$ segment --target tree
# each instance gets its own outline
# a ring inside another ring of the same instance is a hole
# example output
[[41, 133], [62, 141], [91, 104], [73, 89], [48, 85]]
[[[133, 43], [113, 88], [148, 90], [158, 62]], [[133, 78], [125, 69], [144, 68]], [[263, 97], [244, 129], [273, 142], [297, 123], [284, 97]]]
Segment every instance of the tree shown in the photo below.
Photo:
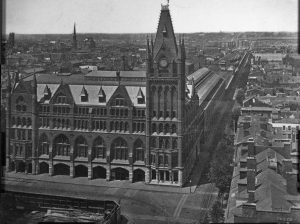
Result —
[[236, 100], [241, 106], [243, 103], [244, 97], [245, 99], [244, 93], [242, 89], [240, 89], [237, 91]]
[[211, 221], [214, 223], [216, 223], [223, 222], [224, 220], [224, 211], [220, 202], [217, 200], [212, 207], [212, 208], [210, 212]]
[[218, 148], [215, 155], [213, 159], [210, 163], [210, 166], [208, 176], [209, 181], [216, 184], [216, 187], [220, 188], [219, 189], [221, 194], [225, 193], [230, 187], [232, 175], [232, 168], [230, 165], [232, 162], [232, 154], [233, 150], [230, 146], [226, 145], [226, 141], [222, 141], [218, 146]]

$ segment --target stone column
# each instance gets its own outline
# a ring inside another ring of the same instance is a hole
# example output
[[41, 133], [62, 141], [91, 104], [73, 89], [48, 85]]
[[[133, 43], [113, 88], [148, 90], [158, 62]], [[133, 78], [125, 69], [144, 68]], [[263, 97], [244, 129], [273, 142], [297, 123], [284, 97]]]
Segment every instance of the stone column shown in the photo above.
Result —
[[145, 183], [149, 183], [151, 180], [152, 179], [151, 174], [151, 168], [147, 168], [145, 174]]
[[93, 177], [92, 161], [92, 149], [90, 145], [88, 147], [88, 178], [90, 181]]
[[88, 179], [91, 180], [93, 176], [93, 172], [92, 165], [90, 162], [88, 165]]
[[53, 161], [53, 153], [52, 142], [50, 139], [49, 150], [49, 176], [53, 176], [54, 172]]
[[75, 176], [74, 163], [74, 153], [75, 155], [74, 150], [74, 142], [71, 142], [70, 147], [70, 177], [74, 178], [73, 177]]
[[182, 170], [179, 170], [178, 173], [178, 183], [181, 188], [183, 185], [183, 175]]
[[132, 182], [133, 182], [133, 166], [131, 166], [129, 172], [129, 181]]
[[158, 184], [160, 179], [159, 176], [159, 170], [156, 170], [156, 180]]
[[74, 162], [72, 160], [70, 163], [70, 177], [74, 178], [75, 174], [74, 166]]
[[109, 181], [110, 181], [111, 171], [111, 166], [109, 163], [106, 170], [106, 180]]

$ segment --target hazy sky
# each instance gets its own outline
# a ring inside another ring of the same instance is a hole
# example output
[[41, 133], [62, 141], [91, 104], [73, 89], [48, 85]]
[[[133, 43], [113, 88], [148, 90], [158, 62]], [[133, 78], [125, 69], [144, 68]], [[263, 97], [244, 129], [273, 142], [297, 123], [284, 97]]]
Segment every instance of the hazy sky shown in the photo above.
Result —
[[[12, 32], [19, 33], [71, 33], [73, 28], [73, 23], [76, 22], [77, 26], [77, 32], [90, 33], [148, 33], [155, 32], [157, 27], [162, 0], [6, 0], [6, 33]], [[170, 9], [175, 32], [198, 32], [241, 31], [297, 31], [298, 25], [298, 5], [297, 0], [170, 0]]]

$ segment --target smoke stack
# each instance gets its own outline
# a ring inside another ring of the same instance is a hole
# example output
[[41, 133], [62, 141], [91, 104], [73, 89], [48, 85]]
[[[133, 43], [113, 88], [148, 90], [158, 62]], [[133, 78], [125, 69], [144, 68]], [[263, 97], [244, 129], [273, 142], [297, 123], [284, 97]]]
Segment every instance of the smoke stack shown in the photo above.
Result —
[[292, 164], [292, 160], [290, 159], [284, 159], [282, 160], [283, 166], [283, 177], [286, 178], [287, 178], [287, 174], [288, 172], [292, 172], [292, 167], [293, 169]]
[[290, 194], [294, 195], [298, 194], [298, 182], [297, 180], [298, 176], [298, 172], [295, 170], [291, 171], [293, 172], [288, 172], [286, 173], [287, 187], [287, 192]]

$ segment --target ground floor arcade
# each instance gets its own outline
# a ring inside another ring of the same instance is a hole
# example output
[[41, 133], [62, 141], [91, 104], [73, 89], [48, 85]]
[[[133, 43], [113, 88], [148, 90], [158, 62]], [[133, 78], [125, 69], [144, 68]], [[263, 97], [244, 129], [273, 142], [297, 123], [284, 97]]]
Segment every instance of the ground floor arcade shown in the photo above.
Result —
[[[182, 173], [180, 170], [156, 169], [152, 167], [150, 170], [144, 166], [132, 166], [116, 164], [104, 164], [90, 163], [88, 164], [80, 162], [76, 162], [56, 161], [50, 162], [46, 160], [42, 160], [35, 163], [36, 169], [36, 174], [43, 174], [47, 173], [51, 176], [58, 175], [65, 175], [73, 177], [86, 177], [89, 179], [106, 179], [107, 181], [114, 180], [127, 180], [133, 182], [143, 182], [151, 184], [168, 185], [180, 186], [180, 182]], [[33, 166], [31, 161], [18, 160], [10, 161], [9, 171], [30, 174], [34, 174], [32, 167]]]

